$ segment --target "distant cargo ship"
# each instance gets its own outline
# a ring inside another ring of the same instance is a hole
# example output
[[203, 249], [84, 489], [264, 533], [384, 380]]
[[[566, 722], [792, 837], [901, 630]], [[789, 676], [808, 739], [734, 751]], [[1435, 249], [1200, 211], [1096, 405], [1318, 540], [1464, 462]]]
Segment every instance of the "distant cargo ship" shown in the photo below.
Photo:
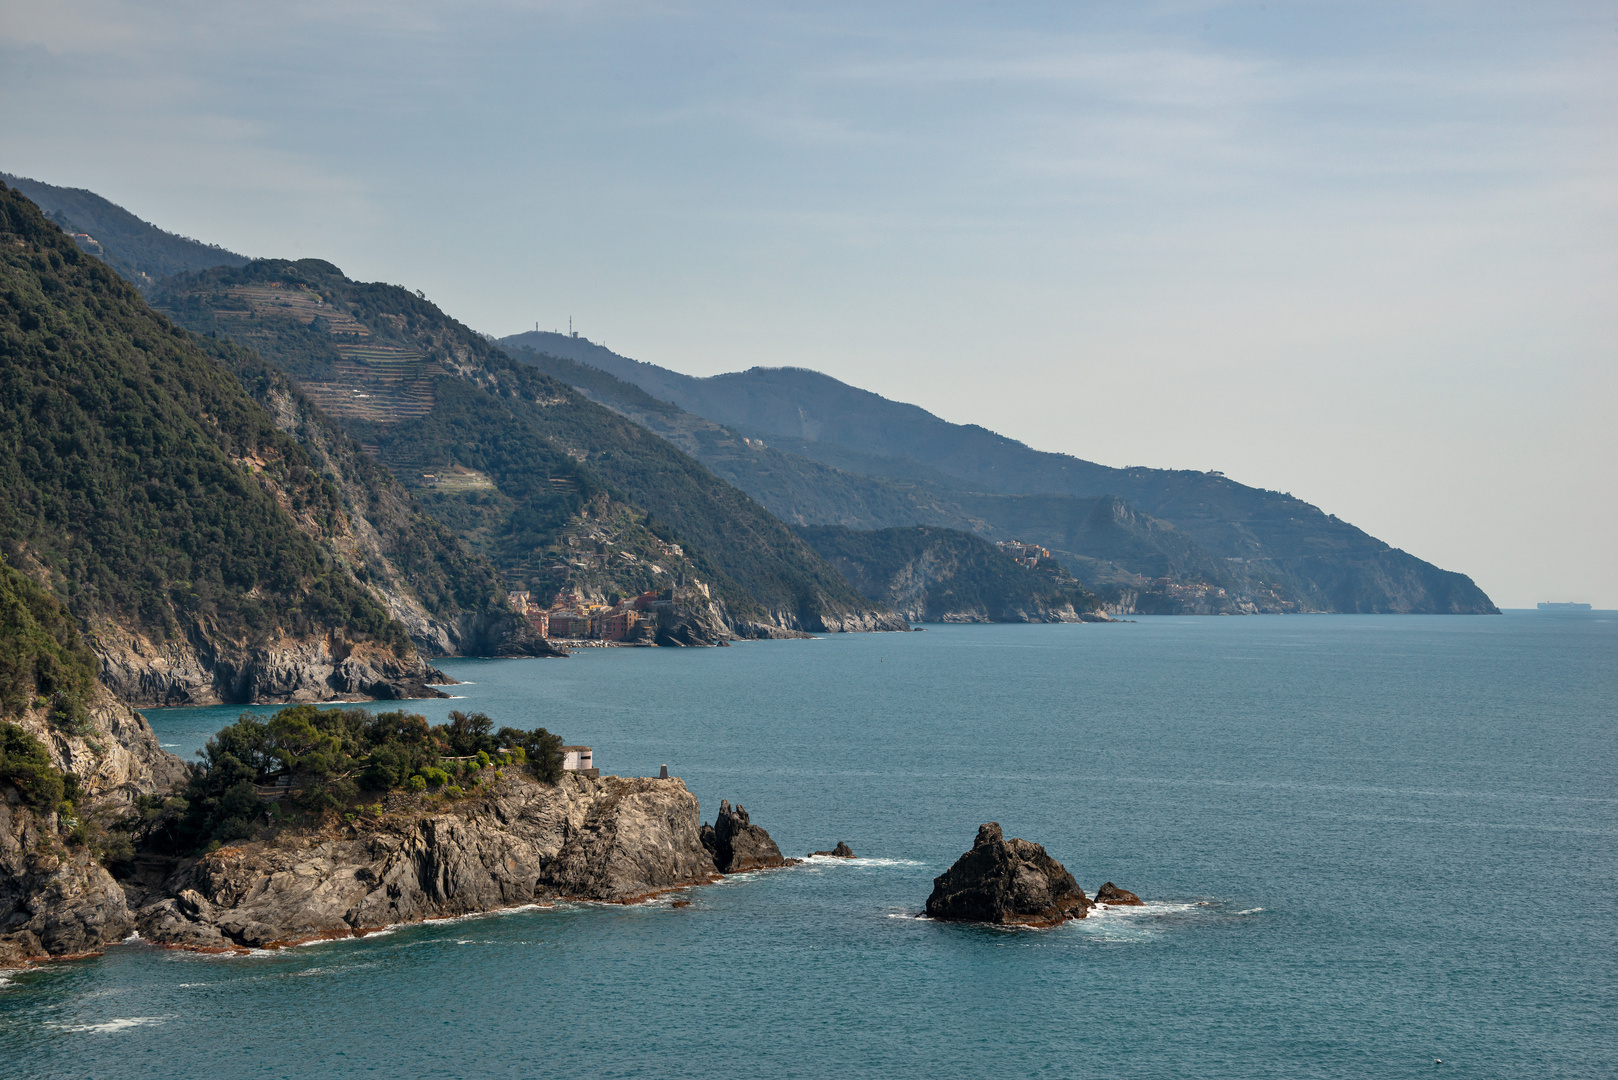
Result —
[[1592, 611], [1592, 605], [1588, 603], [1572, 602], [1540, 602], [1537, 607], [1541, 611]]

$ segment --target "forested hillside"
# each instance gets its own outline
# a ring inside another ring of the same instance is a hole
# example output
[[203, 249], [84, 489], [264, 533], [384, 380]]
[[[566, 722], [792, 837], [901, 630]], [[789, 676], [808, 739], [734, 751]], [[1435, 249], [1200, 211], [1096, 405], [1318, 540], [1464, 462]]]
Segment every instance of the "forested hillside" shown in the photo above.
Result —
[[410, 488], [434, 516], [498, 565], [508, 584], [548, 595], [569, 587], [609, 594], [668, 587], [684, 576], [710, 581], [735, 619], [806, 629], [898, 628], [902, 621], [859, 595], [803, 541], [761, 507], [676, 448], [527, 365], [521, 365], [417, 295], [395, 286], [351, 282], [327, 262], [265, 260], [237, 269], [217, 269], [166, 281], [153, 299], [196, 333], [229, 337], [277, 365]]
[[268, 411], [282, 430], [293, 436], [337, 492], [351, 527], [341, 532], [316, 535], [315, 539], [347, 565], [409, 632], [418, 647], [432, 655], [552, 656], [561, 654], [509, 607], [500, 574], [487, 559], [471, 553], [454, 531], [428, 513], [388, 470], [301, 392], [282, 370], [225, 338], [201, 337], [198, 343], [236, 374], [251, 396]]
[[[133, 287], [80, 249], [19, 192], [0, 188], [0, 545], [13, 566], [49, 586], [86, 630], [110, 685], [134, 701], [241, 700], [298, 694], [399, 694], [429, 676], [400, 625], [297, 526], [295, 516], [313, 530], [339, 528], [342, 510], [334, 490], [317, 475], [303, 451], [248, 397], [232, 374], [210, 360], [183, 331], [149, 309]], [[288, 648], [301, 657], [296, 673], [284, 669]]]
[[143, 287], [168, 275], [222, 265], [242, 265], [249, 259], [223, 248], [170, 233], [142, 220], [121, 207], [88, 190], [62, 187], [0, 173], [0, 181], [20, 191], [66, 232], [83, 236], [77, 242], [82, 249], [103, 259], [129, 281]]
[[[1234, 603], [1265, 611], [1493, 612], [1493, 603], [1467, 576], [1436, 568], [1290, 495], [1248, 487], [1214, 473], [1143, 468], [1118, 469], [1034, 449], [978, 426], [951, 424], [913, 405], [889, 400], [804, 368], [763, 368], [700, 379], [619, 356], [586, 340], [534, 331], [501, 340], [513, 352], [524, 348], [588, 365], [634, 384], [650, 398], [666, 402], [780, 451], [830, 467], [834, 472], [816, 474], [799, 466], [761, 470], [762, 459], [741, 455], [732, 470], [705, 452], [704, 461], [777, 511], [815, 522], [856, 523], [834, 515], [859, 491], [857, 503], [878, 511], [858, 524], [897, 525], [937, 521], [1000, 538], [1019, 538], [1050, 546], [1095, 584], [1108, 581], [1172, 598], [1176, 586], [1227, 588]], [[1126, 511], [1098, 520], [1096, 499], [1109, 495], [1123, 501]], [[1167, 591], [1152, 581], [1169, 566]]]

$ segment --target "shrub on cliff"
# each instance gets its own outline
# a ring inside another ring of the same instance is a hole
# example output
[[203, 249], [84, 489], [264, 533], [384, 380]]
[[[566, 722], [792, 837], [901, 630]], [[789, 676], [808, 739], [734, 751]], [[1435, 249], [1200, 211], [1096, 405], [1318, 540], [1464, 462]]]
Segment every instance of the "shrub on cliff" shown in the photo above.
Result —
[[0, 784], [10, 784], [18, 790], [24, 803], [36, 809], [49, 812], [55, 810], [63, 800], [65, 788], [62, 775], [52, 764], [46, 747], [30, 733], [14, 724], [0, 722]]

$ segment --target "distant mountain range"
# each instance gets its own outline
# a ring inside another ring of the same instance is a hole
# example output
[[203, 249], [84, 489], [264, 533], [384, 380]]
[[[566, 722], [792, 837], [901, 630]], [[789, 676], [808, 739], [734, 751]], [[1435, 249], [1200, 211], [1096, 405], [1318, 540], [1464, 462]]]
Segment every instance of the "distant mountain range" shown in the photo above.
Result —
[[833, 524], [869, 529], [926, 524], [966, 529], [994, 539], [1019, 539], [1048, 546], [1082, 581], [1110, 596], [1117, 610], [1489, 613], [1498, 609], [1466, 575], [1440, 569], [1290, 495], [1248, 487], [1216, 473], [1104, 466], [1062, 454], [1042, 452], [978, 426], [951, 424], [916, 406], [895, 402], [807, 369], [767, 367], [701, 379], [627, 358], [577, 336], [529, 331], [500, 340], [502, 347], [670, 438], [790, 523], [806, 525]]
[[[427, 694], [424, 655], [556, 655], [507, 602], [507, 592], [602, 601], [652, 590], [681, 597], [681, 644], [831, 630], [902, 629], [905, 619], [1051, 620], [1112, 613], [1302, 611], [1490, 612], [1496, 609], [1466, 576], [1440, 570], [1296, 499], [1200, 472], [1110, 468], [1032, 448], [800, 369], [762, 369], [702, 380], [625, 358], [575, 336], [524, 333], [495, 344], [404, 288], [354, 282], [323, 261], [256, 260], [162, 231], [92, 193], [8, 177], [0, 195], [0, 339], [0, 552], [14, 569], [52, 590], [97, 656], [102, 682], [138, 704]], [[1055, 556], [1018, 565], [992, 541], [1040, 544]]]

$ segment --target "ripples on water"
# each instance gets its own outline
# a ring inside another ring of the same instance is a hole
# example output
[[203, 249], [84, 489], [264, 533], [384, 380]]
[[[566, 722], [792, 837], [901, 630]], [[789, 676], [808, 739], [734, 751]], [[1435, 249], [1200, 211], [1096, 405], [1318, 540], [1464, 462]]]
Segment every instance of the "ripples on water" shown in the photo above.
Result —
[[[415, 703], [431, 719], [468, 706], [592, 745], [609, 771], [652, 776], [664, 761], [690, 785], [710, 818], [721, 797], [741, 802], [794, 855], [846, 840], [861, 857], [738, 877], [639, 907], [585, 904], [537, 906], [244, 957], [199, 956], [128, 944], [92, 961], [8, 974], [0, 988], [0, 1073], [22, 1077], [622, 1076], [1068, 1076], [1303, 1077], [1453, 1075], [1611, 1076], [1618, 1021], [1618, 924], [1610, 895], [1618, 848], [1618, 638], [1610, 618], [1511, 615], [1501, 618], [1349, 617], [1143, 620], [1125, 626], [935, 627], [927, 633], [744, 644], [723, 651], [586, 650], [570, 661], [443, 661], [464, 700]], [[1091, 891], [1109, 878], [1149, 900], [1039, 932], [960, 926], [917, 917], [932, 882], [989, 819], [1044, 845]], [[162, 742], [188, 755], [241, 709], [151, 712]]]

